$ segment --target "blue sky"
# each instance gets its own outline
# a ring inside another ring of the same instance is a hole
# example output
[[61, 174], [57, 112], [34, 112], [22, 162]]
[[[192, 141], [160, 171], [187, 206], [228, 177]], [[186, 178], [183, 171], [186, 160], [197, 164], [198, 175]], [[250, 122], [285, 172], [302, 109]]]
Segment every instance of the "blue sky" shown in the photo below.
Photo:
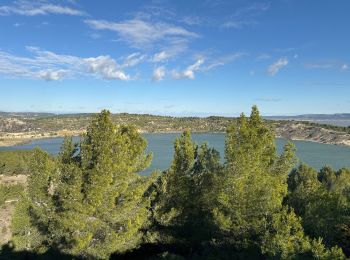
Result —
[[288, 115], [308, 113], [327, 113], [350, 112], [350, 15], [350, 0], [299, 1], [295, 0], [255, 1], [223, 0], [179, 0], [175, 1], [157, 0], [150, 1], [140, 0], [125, 1], [105, 0], [66, 0], [10, 1], [2, 0], [0, 4], [0, 111], [73, 112], [96, 112], [104, 108], [117, 112], [207, 116], [214, 115], [236, 116], [241, 112], [249, 112], [251, 106], [256, 103], [264, 115]]

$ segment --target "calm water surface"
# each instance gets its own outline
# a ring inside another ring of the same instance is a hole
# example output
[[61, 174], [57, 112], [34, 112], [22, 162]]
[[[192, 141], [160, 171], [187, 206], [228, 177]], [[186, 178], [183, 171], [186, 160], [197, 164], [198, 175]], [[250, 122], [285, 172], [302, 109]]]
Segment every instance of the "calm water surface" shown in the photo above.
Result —
[[[350, 167], [350, 147], [332, 145], [303, 141], [293, 141], [297, 148], [297, 155], [302, 163], [304, 162], [315, 168], [319, 169], [325, 165], [329, 165], [336, 169], [344, 167]], [[144, 136], [148, 141], [148, 151], [153, 151], [153, 160], [151, 166], [142, 173], [147, 174], [156, 169], [165, 170], [170, 166], [173, 154], [173, 141], [180, 134], [144, 134]], [[27, 144], [10, 147], [0, 147], [0, 150], [15, 150], [32, 149], [37, 146], [50, 153], [56, 155], [59, 151], [60, 145], [62, 144], [63, 138], [51, 138], [49, 139], [39, 139]], [[193, 139], [198, 145], [206, 141], [213, 147], [219, 151], [222, 156], [224, 155], [224, 134], [192, 134]], [[276, 139], [276, 145], [279, 153], [282, 151], [283, 146], [287, 141], [283, 139]], [[80, 139], [75, 138], [75, 142]]]

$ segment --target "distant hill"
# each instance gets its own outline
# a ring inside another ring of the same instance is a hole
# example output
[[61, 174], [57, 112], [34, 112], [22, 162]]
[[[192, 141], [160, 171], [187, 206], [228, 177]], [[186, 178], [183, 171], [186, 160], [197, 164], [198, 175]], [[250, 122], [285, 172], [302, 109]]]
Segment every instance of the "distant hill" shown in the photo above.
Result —
[[274, 119], [283, 120], [283, 119], [290, 120], [294, 120], [292, 119], [299, 120], [303, 119], [316, 120], [350, 120], [350, 113], [338, 113], [336, 114], [307, 114], [292, 116], [266, 116], [265, 118], [270, 119]]
[[56, 115], [52, 113], [36, 112], [1, 112], [0, 110], [0, 117], [5, 118], [35, 118], [48, 117]]
[[350, 113], [338, 113], [336, 114], [308, 114], [292, 116], [267, 116], [264, 118], [271, 120], [286, 120], [303, 121], [307, 121], [314, 122], [322, 124], [327, 124], [339, 126], [350, 126]]
[[[92, 118], [93, 114], [62, 114], [40, 113], [0, 113], [0, 146], [11, 145], [27, 142], [34, 138], [52, 137], [70, 135], [80, 135], [85, 131]], [[350, 114], [346, 114], [349, 119], [344, 115], [337, 114], [336, 116], [328, 115], [311, 115], [271, 117], [265, 117], [276, 131], [276, 136], [294, 140], [306, 140], [324, 143], [350, 145], [350, 126]], [[130, 124], [135, 125], [142, 133], [178, 133], [188, 128], [192, 132], [225, 132], [226, 128], [236, 122], [236, 118], [232, 117], [221, 117], [217, 116], [205, 117], [182, 117], [160, 116], [144, 114], [133, 114], [121, 113], [112, 115], [113, 122], [119, 125], [124, 124]]]

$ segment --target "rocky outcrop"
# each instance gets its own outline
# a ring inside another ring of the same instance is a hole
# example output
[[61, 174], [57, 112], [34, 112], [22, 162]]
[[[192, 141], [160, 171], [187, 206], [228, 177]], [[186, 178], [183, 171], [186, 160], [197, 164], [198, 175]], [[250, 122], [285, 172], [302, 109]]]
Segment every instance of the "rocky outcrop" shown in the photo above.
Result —
[[276, 125], [276, 136], [279, 137], [292, 140], [300, 140], [311, 141], [328, 144], [342, 145], [346, 145], [350, 146], [350, 134], [320, 127], [307, 125], [302, 123], [292, 122], [280, 124]]

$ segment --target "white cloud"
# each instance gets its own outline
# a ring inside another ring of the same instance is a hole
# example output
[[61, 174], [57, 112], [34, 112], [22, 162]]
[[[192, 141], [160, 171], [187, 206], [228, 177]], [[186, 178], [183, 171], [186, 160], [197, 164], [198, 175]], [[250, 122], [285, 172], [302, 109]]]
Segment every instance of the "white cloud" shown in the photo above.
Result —
[[0, 74], [8, 75], [12, 77], [22, 77], [34, 79], [40, 79], [50, 81], [60, 80], [68, 77], [81, 76], [89, 76], [94, 75], [101, 78], [109, 80], [129, 80], [130, 76], [125, 73], [122, 68], [114, 59], [109, 56], [102, 56], [86, 58], [68, 55], [61, 55], [53, 52], [42, 50], [36, 47], [27, 47], [27, 50], [33, 54], [32, 57], [26, 57], [16, 56], [6, 52], [0, 51]]
[[132, 67], [137, 65], [143, 61], [146, 57], [146, 55], [143, 55], [139, 53], [132, 53], [132, 54], [126, 57], [121, 67], [125, 68], [126, 67]]
[[347, 64], [343, 64], [341, 67], [341, 71], [347, 71], [348, 69], [348, 65]]
[[39, 78], [43, 79], [47, 81], [55, 81], [59, 80], [63, 78], [66, 72], [67, 71], [61, 70], [55, 70], [57, 71], [51, 70], [42, 70], [38, 72]]
[[79, 16], [85, 15], [84, 12], [70, 7], [52, 4], [46, 1], [31, 1], [15, 1], [13, 5], [0, 5], [0, 16], [16, 15], [33, 16], [41, 15], [56, 14]]
[[170, 46], [168, 46], [161, 51], [154, 54], [150, 61], [153, 62], [157, 63], [158, 62], [164, 62], [174, 58], [180, 54], [181, 53], [185, 52], [187, 49], [187, 41], [182, 39], [176, 39], [178, 40], [172, 39]]
[[152, 80], [155, 81], [160, 81], [164, 79], [166, 72], [165, 68], [166, 67], [162, 66], [157, 68], [153, 71]]
[[104, 79], [111, 80], [115, 79], [124, 80], [128, 80], [131, 78], [123, 72], [120, 68], [120, 67], [116, 62], [115, 60], [108, 56], [99, 56], [95, 58], [90, 58], [84, 59], [88, 65], [88, 71], [95, 74], [102, 76]]
[[189, 66], [183, 71], [177, 72], [179, 71], [174, 70], [172, 71], [172, 75], [173, 79], [179, 80], [180, 79], [194, 79], [195, 77], [195, 76], [194, 72], [198, 71], [203, 63], [204, 63], [204, 59], [198, 59], [195, 63]]
[[186, 41], [192, 38], [198, 37], [198, 35], [183, 28], [165, 23], [152, 23], [137, 19], [133, 19], [120, 22], [111, 22], [103, 20], [86, 20], [85, 23], [97, 30], [108, 30], [116, 32], [119, 35], [120, 39], [130, 44], [131, 46], [142, 49], [148, 47], [150, 47], [158, 43], [166, 43], [171, 45], [175, 45], [178, 40]]
[[286, 58], [281, 58], [274, 63], [269, 66], [267, 71], [270, 76], [273, 76], [278, 73], [280, 69], [288, 65], [288, 59]]
[[169, 53], [168, 53], [165, 51], [161, 51], [161, 52], [154, 54], [153, 58], [152, 59], [153, 62], [160, 62], [166, 60], [170, 57]]

